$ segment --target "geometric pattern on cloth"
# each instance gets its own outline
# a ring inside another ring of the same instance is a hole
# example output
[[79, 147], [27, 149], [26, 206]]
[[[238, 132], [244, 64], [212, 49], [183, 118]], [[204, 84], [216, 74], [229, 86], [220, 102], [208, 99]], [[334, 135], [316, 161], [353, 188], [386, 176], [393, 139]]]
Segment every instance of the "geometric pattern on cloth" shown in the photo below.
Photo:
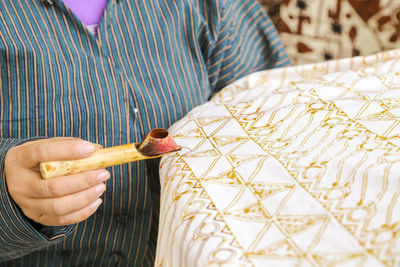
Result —
[[155, 266], [396, 266], [400, 265], [400, 50], [393, 50], [368, 57], [360, 57], [259, 72], [247, 76], [223, 89], [208, 102], [194, 109], [184, 118], [172, 126], [170, 132], [183, 149], [179, 152], [163, 158], [160, 165], [161, 194], [160, 226]]

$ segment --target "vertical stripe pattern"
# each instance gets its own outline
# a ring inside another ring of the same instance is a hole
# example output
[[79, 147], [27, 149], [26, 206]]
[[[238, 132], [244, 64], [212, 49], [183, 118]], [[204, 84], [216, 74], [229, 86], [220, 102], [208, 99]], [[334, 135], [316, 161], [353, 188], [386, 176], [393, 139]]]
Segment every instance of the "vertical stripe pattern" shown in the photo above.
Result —
[[158, 161], [140, 162], [110, 168], [112, 178], [108, 181], [103, 203], [94, 215], [81, 224], [62, 227], [40, 227], [24, 217], [7, 192], [4, 174], [4, 161], [7, 151], [14, 146], [35, 137], [74, 136], [101, 144], [106, 147], [139, 141], [152, 128], [167, 128], [196, 106], [208, 100], [211, 95], [235, 80], [254, 71], [288, 65], [288, 59], [273, 25], [258, 3], [252, 0], [110, 0], [98, 29], [98, 35], [94, 36], [60, 0], [2, 0], [0, 7], [0, 266], [153, 266], [157, 235]]

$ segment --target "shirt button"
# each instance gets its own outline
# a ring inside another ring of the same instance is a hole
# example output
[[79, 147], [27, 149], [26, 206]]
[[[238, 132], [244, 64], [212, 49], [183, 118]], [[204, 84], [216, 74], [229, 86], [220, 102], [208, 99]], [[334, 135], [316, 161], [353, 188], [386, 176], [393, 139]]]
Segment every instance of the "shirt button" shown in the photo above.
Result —
[[126, 215], [119, 215], [117, 216], [116, 217], [116, 221], [118, 224], [123, 226], [127, 224], [128, 218], [128, 216]]
[[125, 258], [123, 253], [121, 252], [114, 252], [113, 254], [112, 252], [110, 259], [110, 263], [117, 264], [121, 263], [124, 259]]

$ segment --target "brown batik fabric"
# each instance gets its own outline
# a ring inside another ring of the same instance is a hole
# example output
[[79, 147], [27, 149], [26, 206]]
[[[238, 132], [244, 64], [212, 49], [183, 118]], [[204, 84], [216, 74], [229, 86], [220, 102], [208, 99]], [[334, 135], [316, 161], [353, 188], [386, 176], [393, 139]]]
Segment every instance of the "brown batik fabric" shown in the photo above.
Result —
[[282, 39], [294, 64], [298, 64], [363, 55], [368, 55], [382, 51], [400, 47], [400, 0], [274, 0], [263, 0], [262, 3], [270, 9], [279, 14], [279, 20], [276, 24], [281, 33]]

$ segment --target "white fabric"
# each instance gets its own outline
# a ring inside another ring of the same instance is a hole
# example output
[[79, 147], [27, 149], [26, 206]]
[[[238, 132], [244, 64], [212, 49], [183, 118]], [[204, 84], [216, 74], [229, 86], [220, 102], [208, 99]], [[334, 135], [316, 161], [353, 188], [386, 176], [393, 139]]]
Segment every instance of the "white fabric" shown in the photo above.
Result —
[[178, 144], [185, 148], [180, 152], [163, 158], [160, 171], [162, 189], [159, 236], [155, 266], [400, 266], [400, 49], [375, 55], [260, 72], [246, 77], [225, 88], [210, 101], [194, 110], [170, 129]]

